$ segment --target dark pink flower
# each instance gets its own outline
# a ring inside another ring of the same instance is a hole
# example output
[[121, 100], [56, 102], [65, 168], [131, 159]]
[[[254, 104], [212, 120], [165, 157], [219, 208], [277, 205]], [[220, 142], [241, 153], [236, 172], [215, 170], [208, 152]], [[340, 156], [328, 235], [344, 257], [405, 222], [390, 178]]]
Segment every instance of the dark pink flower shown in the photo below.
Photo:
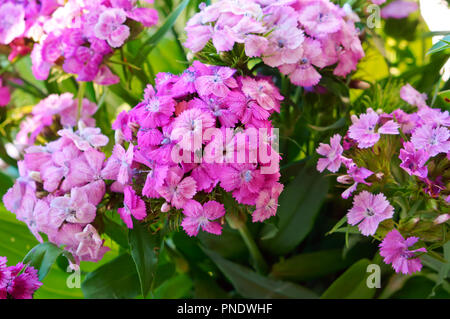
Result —
[[135, 192], [131, 186], [125, 186], [124, 191], [124, 207], [117, 210], [121, 218], [127, 226], [127, 227], [131, 229], [133, 228], [133, 224], [131, 216], [132, 216], [138, 220], [142, 220], [147, 216], [145, 203]]
[[224, 205], [215, 201], [210, 201], [206, 202], [203, 206], [198, 202], [194, 200], [190, 200], [183, 206], [183, 212], [185, 216], [181, 224], [183, 228], [189, 236], [196, 236], [200, 229], [207, 232], [214, 234], [219, 235], [221, 234], [222, 226], [217, 222], [212, 221], [225, 216], [225, 210]]

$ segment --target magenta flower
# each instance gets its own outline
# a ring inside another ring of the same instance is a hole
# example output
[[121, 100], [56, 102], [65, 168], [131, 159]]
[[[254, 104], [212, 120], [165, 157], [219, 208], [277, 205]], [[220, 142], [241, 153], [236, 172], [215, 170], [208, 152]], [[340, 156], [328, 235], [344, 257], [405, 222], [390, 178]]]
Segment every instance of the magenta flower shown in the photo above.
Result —
[[119, 8], [110, 8], [112, 9], [107, 9], [100, 14], [98, 21], [94, 28], [95, 36], [102, 40], [106, 40], [110, 46], [116, 48], [122, 46], [125, 41], [130, 35], [130, 31], [129, 27], [123, 24], [127, 17], [125, 11]]
[[108, 160], [106, 164], [101, 173], [102, 178], [107, 179], [119, 181], [118, 182], [123, 185], [127, 185], [131, 180], [132, 176], [132, 172], [131, 165], [133, 161], [133, 153], [134, 145], [130, 143], [127, 152], [121, 145], [117, 144], [114, 147], [112, 155]]
[[125, 186], [124, 191], [124, 207], [117, 210], [121, 218], [127, 226], [127, 227], [131, 229], [133, 228], [133, 224], [131, 216], [135, 217], [138, 220], [142, 220], [147, 216], [145, 202], [135, 193], [134, 189], [130, 186]]
[[0, 107], [2, 107], [8, 105], [10, 101], [11, 97], [9, 87], [5, 86], [2, 86], [2, 78], [0, 78]]
[[19, 263], [15, 266], [8, 267], [8, 271], [10, 272], [11, 276], [4, 289], [0, 289], [0, 299], [32, 299], [34, 293], [42, 284], [39, 280], [37, 271], [34, 267], [25, 265], [21, 263]]
[[[8, 268], [6, 264], [7, 262], [7, 258], [5, 257], [1, 257], [0, 255], [0, 291], [6, 288], [11, 278], [11, 272]], [[1, 298], [1, 291], [0, 293], [0, 300]]]
[[173, 113], [175, 109], [175, 101], [171, 97], [167, 96], [161, 96], [157, 95], [154, 89], [151, 85], [148, 85], [144, 92], [144, 101], [138, 105], [136, 113], [139, 120], [145, 128], [153, 128], [160, 127], [166, 125], [169, 121], [170, 117]]
[[420, 259], [416, 255], [417, 252], [427, 252], [426, 248], [421, 248], [414, 250], [409, 250], [408, 248], [414, 245], [420, 239], [417, 237], [410, 237], [405, 240], [398, 230], [394, 229], [385, 236], [385, 237], [380, 245], [380, 255], [383, 257], [386, 264], [391, 264], [396, 272], [400, 272], [404, 274], [411, 274], [421, 270], [422, 266]]
[[131, 125], [132, 124], [131, 119], [131, 117], [127, 111], [122, 111], [117, 117], [115, 121], [114, 121], [112, 125], [112, 129], [116, 130], [121, 132], [123, 139], [127, 141], [131, 141], [133, 136], [133, 133]]
[[24, 7], [19, 4], [15, 4], [11, 2], [7, 2], [0, 5], [0, 44], [8, 44], [16, 38], [20, 37], [25, 31], [26, 26], [25, 21], [25, 14]]
[[209, 75], [204, 75], [200, 76], [196, 79], [194, 83], [198, 93], [201, 96], [207, 96], [211, 94], [215, 95], [219, 97], [226, 97], [229, 93], [231, 88], [235, 88], [239, 86], [236, 81], [233, 77], [235, 70], [227, 67], [215, 67], [211, 70], [208, 70]]
[[369, 186], [372, 185], [364, 180], [374, 174], [373, 172], [369, 170], [364, 167], [359, 167], [351, 160], [342, 157], [342, 160], [345, 165], [347, 169], [347, 175], [340, 176], [336, 179], [339, 183], [348, 184], [353, 184], [349, 188], [342, 193], [342, 198], [346, 199], [350, 197], [353, 192], [357, 189], [357, 185], [361, 183]]
[[183, 172], [181, 168], [177, 167], [173, 167], [168, 170], [166, 179], [162, 186], [157, 188], [157, 192], [168, 202], [172, 204], [175, 208], [180, 209], [183, 207], [188, 200], [193, 198], [197, 191], [196, 184], [195, 180], [190, 176], [183, 178]]
[[206, 202], [203, 206], [198, 202], [194, 200], [190, 200], [183, 206], [183, 212], [185, 216], [181, 224], [183, 228], [189, 236], [196, 236], [200, 229], [213, 234], [220, 235], [222, 230], [222, 227], [219, 222], [212, 221], [218, 219], [225, 215], [225, 210], [224, 205], [215, 201], [210, 201]]
[[347, 215], [348, 223], [351, 225], [357, 225], [362, 234], [366, 236], [374, 235], [380, 222], [393, 217], [394, 209], [384, 195], [382, 194], [373, 195], [367, 191], [364, 191], [354, 197], [353, 203], [353, 207], [348, 211]]
[[322, 172], [326, 169], [334, 173], [338, 171], [340, 167], [342, 162], [342, 158], [343, 148], [341, 145], [341, 141], [342, 137], [338, 134], [336, 134], [330, 138], [330, 145], [326, 144], [320, 143], [319, 147], [315, 151], [326, 158], [319, 158], [317, 165], [317, 171]]
[[425, 125], [418, 128], [413, 132], [411, 137], [411, 141], [415, 148], [419, 150], [423, 149], [427, 151], [431, 157], [435, 156], [440, 153], [446, 153], [450, 151], [450, 132], [447, 128], [443, 127], [434, 127], [430, 125]]
[[378, 114], [369, 108], [367, 113], [361, 114], [358, 119], [355, 115], [352, 119], [353, 123], [349, 129], [349, 137], [357, 141], [359, 148], [366, 148], [371, 147], [377, 143], [380, 138], [380, 134], [387, 134], [394, 135], [399, 134], [398, 130], [399, 126], [398, 124], [391, 120], [388, 121], [381, 126], [377, 130], [377, 126], [380, 118]]
[[411, 142], [407, 142], [403, 144], [404, 149], [400, 149], [400, 153], [399, 157], [402, 161], [400, 167], [404, 169], [409, 175], [415, 175], [422, 178], [426, 178], [428, 173], [428, 169], [427, 168], [426, 163], [430, 157], [428, 153], [424, 149], [416, 150]]
[[57, 228], [64, 222], [72, 223], [85, 224], [91, 223], [95, 219], [96, 213], [96, 207], [88, 201], [88, 196], [85, 191], [76, 187], [71, 190], [70, 196], [56, 197], [50, 202], [50, 212], [52, 224]]

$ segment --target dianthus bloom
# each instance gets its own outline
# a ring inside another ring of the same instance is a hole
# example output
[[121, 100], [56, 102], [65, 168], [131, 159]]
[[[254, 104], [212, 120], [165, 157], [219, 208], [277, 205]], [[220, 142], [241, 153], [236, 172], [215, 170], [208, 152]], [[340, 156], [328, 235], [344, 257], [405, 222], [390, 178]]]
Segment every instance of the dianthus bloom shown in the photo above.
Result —
[[248, 57], [259, 57], [268, 65], [272, 67], [278, 67], [280, 71], [288, 76], [294, 84], [307, 87], [317, 85], [321, 78], [319, 70], [327, 66], [335, 65], [334, 74], [338, 76], [344, 76], [356, 69], [356, 64], [364, 55], [355, 25], [353, 12], [340, 7], [327, 0], [305, 1], [287, 1], [277, 2], [250, 0], [246, 1], [226, 0], [221, 0], [209, 6], [202, 6], [200, 11], [189, 20], [185, 29], [187, 33], [187, 40], [184, 45], [196, 53], [201, 51], [210, 40], [217, 52], [231, 51], [235, 46], [240, 46]]
[[410, 247], [417, 243], [419, 239], [418, 237], [410, 237], [405, 240], [398, 230], [394, 229], [385, 236], [385, 237], [380, 245], [380, 255], [383, 257], [386, 264], [392, 264], [392, 266], [396, 272], [400, 272], [404, 274], [411, 274], [421, 270], [422, 266], [420, 258], [416, 257], [416, 253], [420, 252], [424, 253], [427, 252], [426, 248], [421, 248], [413, 250], [409, 250]]
[[362, 191], [359, 195], [355, 196], [353, 203], [353, 206], [349, 211], [347, 215], [348, 223], [351, 225], [357, 225], [362, 234], [366, 236], [370, 235], [374, 235], [380, 222], [393, 217], [394, 209], [383, 194], [374, 195], [366, 191]]
[[[448, 222], [450, 216], [447, 212], [450, 201], [449, 176], [447, 172], [450, 164], [450, 112], [430, 107], [426, 104], [426, 95], [420, 93], [408, 84], [399, 89], [400, 97], [417, 109], [408, 113], [401, 109], [397, 109], [390, 113], [370, 109], [358, 116], [352, 116], [352, 123], [343, 140], [342, 147], [340, 135], [332, 136], [330, 145], [321, 143], [317, 149], [318, 154], [324, 156], [318, 160], [317, 169], [321, 171], [327, 170], [338, 174], [337, 182], [350, 185], [341, 195], [345, 199], [355, 194], [352, 207], [348, 212], [346, 217], [349, 225], [358, 226], [359, 232], [366, 236], [372, 236], [378, 239], [388, 232], [380, 247], [386, 263], [391, 263], [396, 271], [409, 274], [420, 270], [422, 266], [419, 259], [415, 257], [415, 252], [427, 252], [423, 247], [417, 250], [408, 250], [420, 237], [432, 245], [440, 242], [445, 233], [439, 226]], [[415, 233], [418, 237], [403, 238], [400, 233]], [[399, 213], [396, 220], [392, 220], [394, 213], [394, 204]], [[429, 208], [432, 200], [433, 210]]]
[[[217, 220], [226, 213], [219, 194], [229, 191], [238, 204], [251, 206], [254, 221], [262, 221], [275, 215], [279, 196], [283, 187], [278, 183], [280, 155], [273, 148], [271, 141], [273, 130], [269, 116], [280, 109], [280, 102], [283, 98], [276, 87], [268, 78], [260, 77], [253, 78], [238, 76], [235, 70], [227, 67], [209, 66], [196, 61], [180, 76], [163, 73], [157, 74], [155, 87], [148, 86], [144, 93], [144, 100], [127, 113], [121, 113], [114, 124], [118, 131], [119, 143], [129, 142], [127, 154], [132, 150], [129, 156], [125, 154], [125, 148], [117, 143], [112, 154], [101, 175], [118, 181], [119, 166], [126, 170], [128, 177], [121, 180], [125, 191], [134, 189], [132, 195], [125, 193], [124, 207], [119, 211], [125, 221], [124, 213], [141, 220], [145, 215], [140, 213], [141, 207], [158, 205], [159, 210], [170, 215], [177, 209], [185, 215], [180, 226], [191, 236], [195, 236], [201, 230], [220, 235], [221, 227]], [[129, 198], [135, 200], [136, 205], [131, 207]], [[130, 217], [126, 225], [132, 226]], [[132, 212], [139, 212], [138, 217]], [[143, 186], [135, 185], [142, 182]]]
[[19, 31], [23, 37], [31, 37], [35, 42], [31, 55], [32, 63], [32, 70], [35, 77], [40, 80], [44, 80], [48, 78], [50, 70], [53, 65], [60, 65], [65, 72], [76, 74], [78, 81], [92, 81], [101, 85], [109, 85], [119, 83], [119, 78], [113, 74], [105, 62], [108, 57], [113, 53], [114, 49], [123, 46], [133, 32], [139, 32], [138, 22], [147, 28], [156, 24], [158, 19], [156, 10], [144, 7], [138, 7], [138, 1], [103, 1], [69, 0], [58, 3], [50, 10], [37, 14], [35, 19], [26, 19], [28, 32], [20, 32], [20, 22], [24, 19], [14, 18], [14, 25], [8, 23], [5, 32], [9, 38], [18, 35]]
[[42, 284], [38, 278], [37, 271], [34, 267], [25, 265], [21, 263], [19, 263], [15, 266], [6, 267], [7, 257], [0, 257], [0, 299], [32, 299], [34, 293]]
[[[26, 223], [32, 234], [41, 242], [43, 241], [41, 234], [45, 234], [50, 242], [63, 247], [73, 255], [75, 262], [100, 260], [109, 248], [105, 247], [97, 230], [94, 226], [97, 216], [97, 206], [103, 200], [107, 186], [113, 188], [115, 176], [105, 175], [105, 155], [100, 149], [108, 143], [108, 139], [99, 128], [86, 126], [86, 123], [96, 125], [92, 116], [98, 106], [86, 100], [82, 101], [81, 119], [76, 128], [77, 108], [71, 93], [60, 95], [52, 95], [41, 101], [33, 110], [31, 118], [42, 122], [42, 126], [33, 131], [30, 138], [23, 143], [30, 145], [42, 131], [44, 127], [62, 126], [66, 128], [58, 131], [59, 137], [44, 145], [32, 145], [25, 148], [24, 160], [19, 162], [19, 177], [12, 188], [2, 197], [5, 207], [16, 215], [17, 219]], [[126, 177], [127, 168], [122, 179], [124, 183], [129, 182]]]

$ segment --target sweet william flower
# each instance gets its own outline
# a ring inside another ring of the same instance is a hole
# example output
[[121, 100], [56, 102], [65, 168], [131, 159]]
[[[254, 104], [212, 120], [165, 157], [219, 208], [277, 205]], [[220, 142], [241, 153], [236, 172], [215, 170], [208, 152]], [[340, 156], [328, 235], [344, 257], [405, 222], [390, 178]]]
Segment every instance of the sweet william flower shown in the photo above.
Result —
[[78, 130], [74, 132], [72, 128], [62, 130], [58, 131], [58, 135], [67, 137], [74, 142], [78, 149], [82, 151], [86, 151], [90, 148], [98, 148], [107, 145], [109, 140], [105, 135], [101, 134], [101, 128], [87, 127], [82, 121], [78, 121]]
[[219, 97], [226, 97], [230, 90], [239, 86], [233, 76], [236, 71], [230, 68], [226, 67], [216, 67], [211, 70], [206, 71], [210, 74], [200, 76], [196, 79], [194, 83], [196, 89], [200, 96], [207, 96], [211, 94], [215, 95]]
[[357, 225], [362, 234], [366, 236], [370, 235], [374, 235], [380, 222], [393, 217], [394, 209], [383, 194], [379, 194], [375, 195], [368, 192], [369, 191], [364, 191], [354, 197], [353, 206], [348, 212], [347, 215], [348, 224], [353, 225]]
[[413, 132], [411, 137], [411, 141], [415, 148], [419, 150], [422, 149], [426, 150], [430, 156], [435, 156], [440, 153], [446, 153], [450, 151], [450, 131], [445, 127], [434, 127], [431, 125], [425, 125], [418, 128]]
[[5, 257], [1, 257], [0, 255], [0, 290], [5, 289], [9, 281], [10, 281], [11, 273], [6, 264], [7, 262], [7, 258]]
[[75, 238], [80, 242], [75, 253], [79, 256], [83, 256], [89, 253], [89, 257], [93, 260], [98, 260], [100, 250], [102, 249], [103, 241], [100, 237], [96, 229], [91, 224], [87, 224], [81, 233], [75, 233]]
[[126, 152], [122, 145], [116, 144], [114, 147], [112, 155], [108, 160], [106, 164], [101, 173], [102, 178], [106, 179], [115, 180], [120, 184], [125, 185], [129, 183], [132, 177], [131, 163], [133, 162], [134, 146], [131, 142]]
[[168, 202], [172, 204], [176, 209], [181, 209], [188, 200], [193, 198], [197, 191], [196, 183], [194, 179], [190, 176], [183, 178], [183, 172], [181, 168], [177, 167], [173, 167], [168, 170], [166, 178], [164, 184], [156, 189], [159, 194]]
[[278, 198], [282, 191], [284, 187], [281, 183], [275, 183], [272, 185], [269, 184], [270, 187], [261, 191], [258, 196], [256, 200], [256, 208], [252, 215], [252, 222], [262, 221], [261, 222], [275, 215], [278, 208]]
[[32, 299], [34, 293], [42, 284], [39, 280], [37, 270], [31, 266], [27, 266], [22, 263], [19, 263], [15, 266], [7, 267], [11, 275], [5, 289], [0, 289], [0, 299]]
[[383, 257], [386, 264], [391, 264], [396, 272], [400, 272], [404, 274], [411, 274], [421, 270], [422, 266], [420, 259], [416, 257], [416, 253], [421, 252], [427, 252], [426, 248], [421, 248], [414, 250], [409, 250], [409, 247], [413, 246], [420, 239], [417, 237], [410, 237], [405, 240], [398, 230], [394, 229], [385, 236], [385, 237], [380, 245], [380, 255]]
[[66, 196], [56, 197], [51, 201], [50, 206], [51, 221], [57, 228], [64, 222], [83, 224], [87, 224], [92, 222], [96, 215], [96, 207], [88, 201], [88, 196], [85, 191], [76, 187], [71, 189], [70, 197]]
[[320, 143], [319, 147], [315, 151], [326, 158], [319, 158], [317, 165], [317, 171], [322, 172], [326, 169], [334, 173], [338, 171], [341, 166], [342, 160], [343, 147], [341, 145], [341, 141], [342, 137], [338, 134], [336, 134], [330, 138], [330, 145], [326, 144]]
[[23, 5], [7, 2], [0, 5], [0, 44], [8, 44], [16, 38], [21, 36], [25, 31], [26, 26], [25, 21], [25, 11]]
[[427, 107], [426, 100], [427, 100], [427, 96], [425, 93], [421, 94], [409, 84], [405, 84], [401, 89], [400, 92], [400, 96], [403, 100], [412, 105], [416, 106], [420, 109], [421, 108]]
[[213, 234], [220, 235], [222, 230], [222, 227], [219, 222], [213, 221], [225, 216], [225, 210], [224, 205], [215, 201], [209, 201], [202, 205], [198, 202], [194, 200], [190, 200], [183, 206], [183, 212], [185, 216], [181, 224], [183, 228], [189, 236], [197, 236], [200, 229]]
[[99, 15], [98, 21], [94, 28], [95, 35], [100, 39], [107, 41], [110, 46], [116, 48], [122, 46], [125, 41], [130, 35], [130, 31], [129, 27], [123, 24], [126, 20], [127, 17], [125, 11], [119, 8], [112, 8], [104, 11]]
[[416, 150], [411, 142], [407, 142], [403, 144], [404, 148], [400, 150], [399, 158], [403, 161], [399, 166], [404, 169], [410, 175], [415, 175], [422, 178], [426, 178], [428, 173], [428, 169], [427, 168], [426, 163], [430, 157], [428, 153], [424, 149]]
[[133, 229], [133, 222], [131, 216], [132, 216], [138, 220], [144, 219], [147, 216], [145, 202], [137, 195], [132, 187], [128, 185], [124, 189], [124, 207], [117, 210], [121, 218], [127, 226], [128, 228]]

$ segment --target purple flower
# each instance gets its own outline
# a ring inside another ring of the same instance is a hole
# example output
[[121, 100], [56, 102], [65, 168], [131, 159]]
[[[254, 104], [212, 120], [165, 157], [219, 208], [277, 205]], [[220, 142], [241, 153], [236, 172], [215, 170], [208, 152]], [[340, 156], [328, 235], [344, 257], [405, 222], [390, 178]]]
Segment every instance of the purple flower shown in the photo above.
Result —
[[100, 39], [107, 41], [110, 46], [116, 48], [122, 46], [125, 41], [130, 35], [130, 31], [129, 27], [123, 24], [127, 17], [125, 11], [119, 8], [110, 8], [112, 9], [107, 9], [100, 14], [98, 21], [94, 28], [95, 35]]
[[317, 171], [322, 172], [326, 169], [334, 173], [338, 171], [340, 167], [342, 162], [342, 158], [343, 148], [341, 145], [341, 138], [342, 138], [339, 134], [335, 134], [334, 136], [330, 138], [330, 145], [321, 143], [316, 150], [316, 152], [321, 155], [326, 157], [324, 158], [319, 158], [317, 165]]
[[427, 252], [426, 248], [421, 248], [414, 250], [409, 250], [408, 248], [414, 245], [419, 239], [418, 237], [410, 237], [405, 240], [398, 230], [394, 229], [385, 236], [385, 237], [380, 245], [380, 255], [383, 257], [386, 264], [391, 264], [396, 272], [400, 272], [404, 274], [411, 274], [421, 270], [422, 266], [420, 259], [416, 255], [417, 252]]
[[225, 210], [224, 205], [215, 201], [210, 201], [206, 202], [203, 206], [198, 202], [194, 200], [190, 200], [183, 206], [183, 212], [185, 216], [181, 224], [183, 228], [189, 236], [196, 236], [200, 229], [213, 234], [220, 235], [222, 230], [222, 226], [217, 222], [212, 221], [225, 216]]
[[126, 186], [124, 189], [124, 207], [117, 210], [122, 220], [124, 221], [128, 228], [133, 229], [133, 224], [131, 216], [135, 217], [138, 220], [142, 220], [147, 216], [145, 203], [135, 192], [131, 186]]
[[409, 175], [415, 175], [422, 178], [427, 178], [428, 170], [426, 164], [427, 161], [430, 157], [428, 153], [424, 149], [416, 150], [411, 142], [407, 142], [403, 144], [404, 149], [400, 149], [400, 153], [399, 157], [402, 161], [400, 167], [404, 169]]
[[427, 151], [430, 156], [435, 156], [440, 153], [446, 153], [450, 151], [450, 132], [447, 128], [443, 127], [434, 127], [430, 125], [425, 125], [418, 128], [413, 132], [411, 137], [411, 141], [415, 148], [419, 150], [422, 149]]
[[373, 195], [367, 191], [364, 191], [354, 197], [353, 203], [353, 207], [348, 211], [347, 215], [348, 223], [351, 225], [357, 225], [362, 234], [366, 236], [374, 235], [380, 222], [393, 217], [394, 209], [384, 195], [382, 194]]
[[391, 120], [388, 121], [381, 126], [377, 130], [377, 126], [380, 118], [378, 114], [369, 108], [367, 113], [360, 115], [358, 119], [356, 116], [352, 118], [353, 123], [349, 129], [349, 137], [357, 141], [359, 148], [366, 148], [371, 147], [377, 143], [380, 138], [380, 134], [389, 134], [394, 135], [399, 134], [398, 130], [399, 126], [398, 124]]

